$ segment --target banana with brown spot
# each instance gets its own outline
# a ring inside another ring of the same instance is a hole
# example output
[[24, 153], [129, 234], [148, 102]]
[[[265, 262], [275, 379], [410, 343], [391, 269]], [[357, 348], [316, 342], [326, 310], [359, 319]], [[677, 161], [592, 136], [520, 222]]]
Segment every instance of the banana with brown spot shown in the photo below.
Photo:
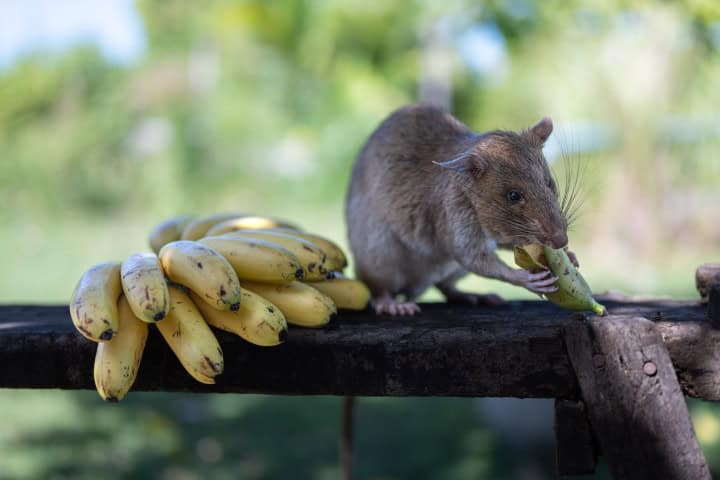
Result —
[[94, 364], [94, 380], [97, 392], [105, 401], [114, 402], [122, 400], [134, 383], [140, 365], [148, 334], [148, 325], [134, 315], [125, 297], [121, 296], [117, 304], [119, 323], [119, 330], [111, 341], [98, 343]]
[[234, 232], [223, 234], [222, 238], [251, 238], [263, 240], [278, 244], [292, 252], [297, 257], [301, 264], [304, 271], [304, 280], [308, 281], [325, 279], [328, 271], [325, 264], [327, 256], [317, 245], [307, 240], [301, 238], [291, 233], [267, 230], [242, 230]]
[[261, 346], [276, 346], [285, 341], [287, 337], [287, 322], [279, 308], [264, 298], [246, 289], [243, 289], [240, 308], [237, 312], [215, 310], [193, 292], [191, 297], [208, 324], [215, 327], [235, 334], [249, 342]]
[[323, 327], [337, 315], [337, 307], [329, 297], [307, 284], [296, 281], [285, 285], [271, 285], [253, 282], [243, 282], [243, 287], [259, 295], [278, 307], [285, 317], [289, 324], [306, 327]]
[[168, 308], [168, 292], [166, 279], [158, 258], [154, 253], [136, 253], [128, 257], [121, 265], [121, 280], [123, 291], [132, 310], [137, 317], [146, 322], [155, 322], [164, 319]]
[[224, 360], [222, 350], [215, 336], [194, 303], [181, 287], [174, 285], [169, 285], [169, 309], [168, 314], [164, 320], [156, 324], [158, 329], [165, 340], [188, 373], [199, 382], [209, 384], [215, 383], [214, 377], [222, 373], [224, 366]]
[[240, 280], [246, 280], [277, 284], [284, 284], [304, 277], [304, 271], [298, 258], [290, 251], [279, 244], [255, 238], [239, 237], [235, 238], [215, 237], [206, 237], [197, 241], [211, 248], [225, 257], [227, 261], [231, 264]]
[[220, 310], [238, 310], [241, 296], [241, 289], [237, 275], [229, 262], [219, 253], [207, 246], [197, 242], [180, 240], [165, 245], [159, 252], [159, 259], [166, 276], [173, 281], [187, 287], [202, 297], [207, 302]]
[[318, 246], [327, 256], [325, 266], [328, 271], [342, 271], [348, 264], [346, 255], [340, 247], [336, 243], [329, 239], [320, 235], [302, 231], [297, 231], [285, 228], [276, 228], [269, 230], [290, 234], [309, 241]]
[[91, 340], [97, 342], [109, 341], [118, 330], [118, 322], [117, 301], [122, 292], [119, 263], [109, 262], [93, 266], [82, 275], [77, 284], [70, 299], [69, 307], [71, 318], [75, 327], [82, 335]]

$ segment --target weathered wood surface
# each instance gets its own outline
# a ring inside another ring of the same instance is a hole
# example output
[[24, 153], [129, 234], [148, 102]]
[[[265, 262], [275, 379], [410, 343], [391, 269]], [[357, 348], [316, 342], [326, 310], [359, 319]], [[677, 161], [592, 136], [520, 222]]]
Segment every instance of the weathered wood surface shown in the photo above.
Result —
[[[200, 384], [185, 373], [158, 333], [153, 327], [134, 390], [151, 390], [210, 392], [252, 392], [274, 394], [304, 394], [418, 396], [499, 396], [555, 398], [566, 397], [578, 389], [562, 338], [562, 327], [579, 321], [579, 315], [560, 309], [545, 301], [522, 301], [499, 307], [457, 307], [440, 304], [423, 305], [423, 314], [414, 318], [377, 317], [369, 312], [342, 312], [335, 323], [321, 330], [291, 328], [287, 344], [271, 348], [256, 347], [233, 335], [218, 331], [217, 335], [225, 354], [225, 370], [213, 387]], [[74, 331], [66, 306], [0, 306], [0, 388], [46, 388], [93, 389], [92, 370], [95, 346]], [[606, 301], [607, 306], [612, 314], [642, 316], [656, 321], [675, 364], [682, 387], [688, 395], [720, 401], [720, 348], [720, 332], [710, 327], [706, 319], [706, 309], [693, 301], [682, 302], [664, 301], [630, 302]]]
[[652, 321], [639, 317], [611, 316], [603, 319], [597, 318], [565, 327], [565, 337], [570, 359], [577, 376], [583, 401], [586, 407], [589, 421], [615, 480], [702, 480], [711, 478], [705, 459], [697, 441], [682, 393], [670, 357], [657, 327]]
[[562, 399], [556, 399], [555, 406], [554, 428], [556, 444], [556, 468], [558, 475], [564, 476], [590, 474], [595, 471], [598, 453], [595, 446], [592, 432], [583, 402], [578, 400]]
[[[271, 348], [256, 347], [233, 335], [218, 331], [217, 335], [225, 354], [225, 371], [214, 386], [201, 385], [185, 373], [158, 333], [152, 329], [134, 389], [209, 392], [253, 392], [273, 394], [496, 396], [560, 398], [575, 392], [577, 385], [562, 339], [562, 329], [583, 316], [557, 308], [545, 301], [524, 301], [493, 308], [454, 307], [441, 304], [424, 304], [422, 315], [414, 318], [377, 317], [367, 312], [342, 312], [336, 322], [321, 330], [291, 328], [287, 344]], [[93, 389], [92, 368], [95, 346], [74, 331], [66, 306], [0, 306], [0, 387]], [[720, 400], [720, 354], [714, 346], [720, 344], [720, 333], [709, 326], [704, 308], [693, 302], [660, 301], [630, 302], [606, 301], [611, 314], [641, 315], [656, 321], [674, 361], [682, 387], [690, 395], [711, 400]]]

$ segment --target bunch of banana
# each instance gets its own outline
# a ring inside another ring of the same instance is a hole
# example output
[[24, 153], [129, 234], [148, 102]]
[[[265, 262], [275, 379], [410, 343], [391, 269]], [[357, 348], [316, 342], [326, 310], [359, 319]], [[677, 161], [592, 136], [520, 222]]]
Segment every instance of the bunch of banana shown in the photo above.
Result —
[[544, 294], [550, 301], [561, 307], [573, 310], [589, 310], [599, 315], [606, 315], [606, 308], [597, 302], [592, 296], [592, 292], [588, 284], [570, 260], [566, 252], [562, 249], [555, 250], [538, 244], [532, 244], [521, 247], [514, 247], [515, 264], [533, 273], [549, 269], [559, 279], [556, 283], [557, 291]]
[[188, 216], [173, 217], [156, 226], [149, 235], [150, 245], [154, 253], [132, 254], [121, 263], [105, 263], [94, 266], [83, 274], [76, 287], [70, 303], [72, 321], [82, 335], [98, 343], [94, 372], [96, 387], [101, 397], [109, 401], [120, 401], [130, 389], [137, 374], [148, 334], [148, 324], [154, 324], [188, 373], [198, 381], [211, 384], [224, 367], [222, 350], [210, 326], [233, 333], [258, 346], [276, 346], [288, 339], [288, 324], [320, 328], [335, 317], [338, 309], [364, 309], [369, 301], [369, 291], [362, 282], [340, 277], [348, 262], [344, 252], [333, 242], [322, 236], [301, 231], [288, 221], [235, 213], [226, 213], [193, 219]]

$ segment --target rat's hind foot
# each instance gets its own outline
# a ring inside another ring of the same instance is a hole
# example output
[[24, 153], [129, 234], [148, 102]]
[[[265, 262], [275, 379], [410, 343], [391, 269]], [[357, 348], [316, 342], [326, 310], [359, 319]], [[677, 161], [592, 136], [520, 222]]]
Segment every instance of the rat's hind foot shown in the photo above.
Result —
[[443, 292], [446, 298], [447, 303], [452, 304], [458, 304], [474, 306], [486, 305], [487, 306], [497, 306], [505, 304], [506, 302], [503, 298], [495, 294], [480, 294], [468, 293], [453, 289], [453, 290]]
[[384, 296], [372, 301], [373, 307], [377, 315], [386, 314], [394, 316], [398, 315], [405, 316], [403, 315], [411, 316], [420, 312], [420, 308], [415, 302], [399, 302], [389, 296]]

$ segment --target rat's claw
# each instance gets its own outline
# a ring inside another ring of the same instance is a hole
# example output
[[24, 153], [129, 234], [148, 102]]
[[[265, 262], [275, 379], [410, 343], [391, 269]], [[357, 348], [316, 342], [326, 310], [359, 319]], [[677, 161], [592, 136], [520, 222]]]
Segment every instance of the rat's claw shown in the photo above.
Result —
[[406, 315], [410, 316], [420, 312], [420, 308], [415, 302], [406, 302], [404, 303], [398, 302], [391, 298], [386, 298], [384, 297], [372, 303], [377, 315], [385, 314], [385, 313], [393, 316], [402, 315]]

